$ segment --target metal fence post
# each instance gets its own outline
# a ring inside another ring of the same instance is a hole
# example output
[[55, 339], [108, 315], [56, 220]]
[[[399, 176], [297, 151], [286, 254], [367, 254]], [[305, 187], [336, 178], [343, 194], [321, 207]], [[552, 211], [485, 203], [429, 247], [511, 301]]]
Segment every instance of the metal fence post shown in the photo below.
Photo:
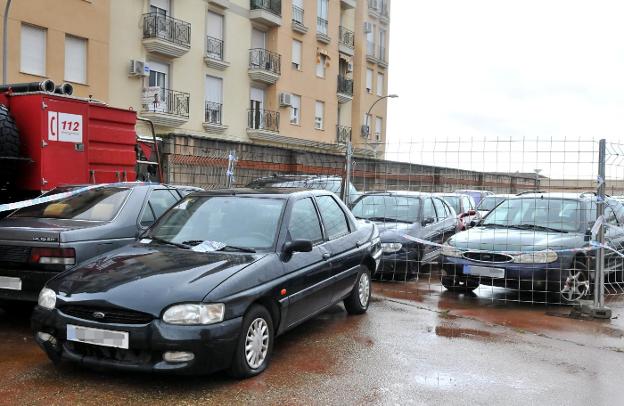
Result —
[[234, 173], [235, 165], [237, 160], [236, 155], [236, 151], [232, 150], [231, 150], [228, 156], [228, 165], [226, 173], [227, 180], [226, 183], [227, 188], [231, 188], [234, 182]]
[[343, 179], [341, 194], [341, 198], [345, 204], [349, 203], [348, 199], [349, 193], [349, 186], [351, 183], [351, 170], [353, 154], [352, 144], [350, 139], [347, 139], [346, 143], [345, 160], [346, 160], [345, 165], [345, 175]]

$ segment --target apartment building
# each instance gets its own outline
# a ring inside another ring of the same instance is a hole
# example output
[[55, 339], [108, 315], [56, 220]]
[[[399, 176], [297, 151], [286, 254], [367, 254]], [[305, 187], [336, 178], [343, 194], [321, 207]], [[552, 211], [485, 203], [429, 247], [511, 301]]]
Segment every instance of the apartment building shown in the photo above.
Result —
[[304, 148], [340, 148], [349, 137], [356, 146], [385, 139], [386, 104], [382, 100], [367, 118], [366, 111], [387, 89], [388, 0], [141, 0], [143, 1], [111, 1], [109, 101], [112, 105], [135, 108], [142, 116], [152, 120], [161, 134], [171, 133], [266, 144], [287, 144]]
[[[9, 11], [7, 29], [8, 48], [7, 83], [14, 83], [40, 81], [48, 78], [54, 81], [57, 85], [67, 81], [74, 87], [74, 95], [102, 100], [107, 100], [109, 87], [108, 80], [109, 32], [111, 25], [109, 17], [110, 9], [109, 0], [29, 0], [25, 1], [13, 0]], [[4, 13], [5, 2], [1, 2], [0, 15]]]

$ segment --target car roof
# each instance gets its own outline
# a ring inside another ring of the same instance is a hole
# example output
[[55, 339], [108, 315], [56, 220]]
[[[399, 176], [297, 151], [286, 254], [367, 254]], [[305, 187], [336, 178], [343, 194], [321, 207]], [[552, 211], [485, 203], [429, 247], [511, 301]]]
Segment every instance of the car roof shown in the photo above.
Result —
[[249, 182], [250, 184], [257, 183], [285, 182], [291, 181], [295, 182], [299, 181], [322, 180], [341, 180], [343, 179], [336, 175], [309, 175], [302, 174], [298, 175], [274, 175], [266, 177], [259, 178]]
[[[164, 184], [155, 182], [117, 182], [113, 183], [104, 183], [100, 185], [104, 186], [108, 186], [123, 187], [132, 188], [150, 186], [161, 186], [173, 188], [182, 188], [192, 190], [197, 190], [199, 191], [204, 190], [198, 187], [193, 186], [175, 185]], [[88, 187], [92, 186], [96, 186], [98, 184], [64, 184], [56, 186], [59, 188], [70, 188], [72, 189]]]
[[273, 187], [268, 187], [264, 188], [241, 188], [219, 189], [191, 193], [194, 196], [223, 196], [225, 195], [240, 196], [278, 197], [286, 199], [303, 195], [326, 195], [332, 193], [325, 190], [319, 190], [303, 188]]
[[594, 192], [581, 192], [577, 193], [571, 192], [527, 192], [509, 197], [513, 199], [527, 198], [525, 197], [534, 198], [564, 199], [585, 200], [595, 200], [596, 196]]
[[435, 195], [427, 192], [407, 191], [395, 190], [393, 191], [379, 191], [367, 192], [361, 195], [361, 197], [375, 195], [401, 196], [418, 197], [427, 197]]
[[449, 192], [450, 193], [440, 192], [435, 192], [437, 193], [433, 193], [433, 195], [442, 197], [446, 196], [451, 197], [467, 197], [471, 198], [471, 196], [463, 193]]

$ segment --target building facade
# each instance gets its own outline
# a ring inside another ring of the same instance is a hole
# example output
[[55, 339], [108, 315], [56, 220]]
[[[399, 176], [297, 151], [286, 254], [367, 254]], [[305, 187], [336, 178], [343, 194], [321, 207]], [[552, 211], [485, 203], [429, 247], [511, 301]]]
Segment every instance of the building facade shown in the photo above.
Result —
[[[110, 0], [29, 0], [27, 1], [13, 1], [9, 10], [7, 29], [8, 33], [8, 42], [7, 83], [14, 83], [40, 81], [50, 78], [58, 85], [65, 82], [71, 83], [74, 89], [74, 95], [108, 101], [109, 80], [108, 67], [110, 28]], [[0, 15], [4, 13], [5, 2], [1, 2]]]
[[368, 119], [364, 114], [387, 88], [389, 0], [136, 0], [111, 2], [109, 101], [114, 106], [134, 108], [155, 123], [159, 133], [184, 134], [245, 142], [298, 145], [302, 147], [339, 148], [349, 136], [355, 145], [385, 140], [386, 102], [379, 102]]

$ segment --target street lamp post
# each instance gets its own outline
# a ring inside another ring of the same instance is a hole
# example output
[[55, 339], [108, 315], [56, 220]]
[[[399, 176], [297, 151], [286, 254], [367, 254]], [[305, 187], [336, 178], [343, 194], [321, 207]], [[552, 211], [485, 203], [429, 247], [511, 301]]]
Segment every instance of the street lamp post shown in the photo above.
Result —
[[2, 58], [2, 84], [5, 85], [7, 84], [7, 61], [8, 55], [7, 57], [8, 39], [7, 37], [8, 33], [8, 29], [7, 27], [9, 10], [11, 5], [11, 0], [7, 0], [7, 1], [3, 18], [3, 42], [2, 47], [3, 45]]

